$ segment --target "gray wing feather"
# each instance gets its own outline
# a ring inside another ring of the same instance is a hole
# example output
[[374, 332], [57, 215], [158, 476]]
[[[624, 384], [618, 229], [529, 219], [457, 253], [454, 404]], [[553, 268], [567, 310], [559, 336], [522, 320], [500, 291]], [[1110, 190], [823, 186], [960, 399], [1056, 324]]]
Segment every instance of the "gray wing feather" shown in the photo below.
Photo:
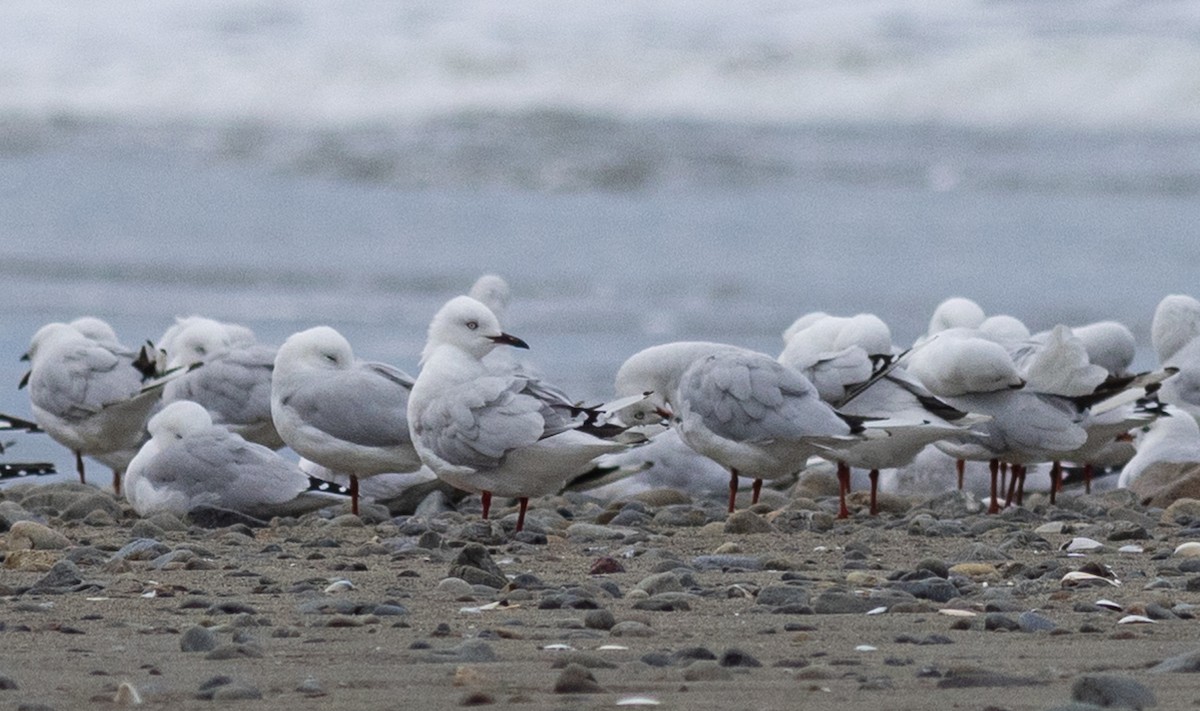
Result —
[[410, 442], [406, 410], [410, 390], [391, 377], [386, 377], [373, 367], [363, 366], [349, 370], [325, 373], [285, 399], [285, 404], [295, 409], [307, 424], [344, 441], [371, 447], [399, 446]]
[[274, 353], [273, 349], [262, 347], [232, 353], [212, 360], [169, 384], [164, 392], [164, 400], [192, 400], [202, 405], [213, 414], [215, 422], [227, 424], [248, 424], [270, 420], [271, 387]]
[[445, 391], [422, 412], [418, 428], [429, 448], [439, 457], [454, 464], [480, 469], [497, 467], [508, 451], [534, 443], [543, 436], [547, 424], [542, 414], [544, 406], [541, 400], [522, 393], [527, 381], [518, 377], [492, 376], [476, 379]]
[[214, 428], [164, 448], [155, 458], [145, 476], [157, 488], [167, 488], [184, 494], [192, 504], [206, 503], [217, 504], [236, 509], [242, 509], [265, 503], [276, 503], [293, 499], [303, 487], [299, 482], [305, 477], [286, 461], [267, 448], [248, 442], [220, 428]]
[[95, 414], [107, 406], [125, 401], [137, 394], [141, 387], [141, 377], [129, 358], [118, 355], [106, 348], [97, 345], [80, 343], [63, 355], [62, 367], [40, 368], [31, 385], [31, 395], [39, 407], [66, 418], [80, 418]]
[[777, 439], [796, 439], [816, 435], [844, 434], [850, 430], [832, 410], [821, 403], [815, 389], [803, 376], [765, 356], [751, 353], [716, 354], [699, 361], [687, 370], [681, 383], [689, 409], [700, 415], [706, 427], [722, 437], [750, 442], [759, 442]]

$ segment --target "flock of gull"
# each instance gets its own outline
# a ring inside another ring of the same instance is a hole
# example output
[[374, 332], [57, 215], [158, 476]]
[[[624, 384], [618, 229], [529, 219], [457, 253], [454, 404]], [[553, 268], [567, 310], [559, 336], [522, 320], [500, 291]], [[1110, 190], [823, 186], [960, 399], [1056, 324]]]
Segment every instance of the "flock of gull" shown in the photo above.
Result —
[[513, 355], [527, 343], [501, 328], [510, 293], [502, 278], [486, 274], [464, 295], [450, 299], [432, 318], [416, 378], [392, 366], [356, 359], [349, 342], [332, 327], [319, 326], [290, 335], [278, 349], [260, 344], [248, 328], [197, 316], [176, 319], [158, 341], [136, 350], [122, 345], [108, 323], [92, 317], [45, 325], [31, 338], [26, 379], [34, 421], [0, 415], [0, 429], [41, 430], [74, 453], [81, 482], [85, 456], [113, 470], [113, 485], [141, 516], [213, 506], [256, 516], [293, 515], [348, 501], [357, 514], [360, 498], [380, 499], [416, 483], [437, 481], [478, 496], [486, 519], [494, 497], [517, 500], [516, 531], [523, 529], [529, 499], [579, 486], [614, 495], [642, 488], [675, 487], [691, 492], [728, 486], [728, 511], [736, 507], [740, 478], [751, 480], [750, 501], [757, 504], [764, 481], [790, 481], [817, 460], [835, 469], [839, 486], [839, 516], [846, 516], [852, 469], [869, 472], [872, 515], [881, 471], [892, 477], [920, 459], [952, 463], [940, 488], [962, 487], [966, 462], [985, 462], [990, 472], [989, 511], [1021, 502], [1027, 468], [1049, 466], [1051, 501], [1060, 491], [1064, 463], [1083, 470], [1120, 468], [1119, 486], [1128, 486], [1154, 467], [1174, 466], [1179, 477], [1200, 455], [1200, 301], [1180, 294], [1163, 298], [1153, 316], [1151, 335], [1159, 365], [1148, 372], [1131, 372], [1137, 343], [1130, 329], [1114, 320], [1032, 333], [1013, 316], [989, 316], [970, 299], [949, 298], [933, 313], [927, 333], [909, 347], [896, 345], [885, 322], [871, 313], [845, 317], [813, 312], [798, 319], [783, 333], [784, 347], [778, 357], [718, 342], [671, 342], [629, 356], [616, 372], [612, 400], [591, 406], [572, 399]]

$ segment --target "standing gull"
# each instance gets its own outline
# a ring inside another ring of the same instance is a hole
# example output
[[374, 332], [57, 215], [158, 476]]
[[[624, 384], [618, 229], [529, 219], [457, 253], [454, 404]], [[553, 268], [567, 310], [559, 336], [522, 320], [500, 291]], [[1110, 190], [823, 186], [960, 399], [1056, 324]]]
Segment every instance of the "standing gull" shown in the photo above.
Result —
[[412, 472], [420, 468], [421, 462], [411, 442], [406, 414], [413, 381], [407, 374], [389, 365], [356, 360], [347, 339], [330, 327], [319, 326], [292, 335], [283, 344], [276, 355], [272, 385], [271, 411], [276, 429], [285, 443], [304, 458], [329, 469], [349, 476], [353, 513], [358, 513], [358, 479], [376, 474]]
[[[55, 440], [75, 453], [77, 471], [81, 482], [85, 481], [83, 456], [91, 457], [112, 468], [114, 489], [119, 492], [121, 475], [143, 439], [146, 419], [159, 398], [161, 381], [147, 384], [134, 353], [105, 335], [99, 341], [84, 334], [71, 324], [51, 322], [37, 331], [24, 358], [30, 362], [30, 369], [20, 385], [28, 385], [34, 420]], [[95, 325], [96, 319], [87, 319], [84, 326]]]
[[494, 495], [519, 499], [519, 512], [515, 530], [522, 531], [529, 498], [558, 492], [566, 480], [587, 471], [595, 457], [624, 448], [629, 445], [604, 439], [587, 430], [595, 413], [573, 404], [559, 390], [525, 374], [490, 370], [482, 361], [498, 344], [528, 349], [525, 342], [502, 331], [494, 314], [484, 304], [468, 296], [459, 296], [446, 303], [432, 319], [422, 357], [422, 368], [412, 392], [408, 412], [412, 440], [422, 460], [441, 478], [457, 488], [482, 494], [485, 519]]

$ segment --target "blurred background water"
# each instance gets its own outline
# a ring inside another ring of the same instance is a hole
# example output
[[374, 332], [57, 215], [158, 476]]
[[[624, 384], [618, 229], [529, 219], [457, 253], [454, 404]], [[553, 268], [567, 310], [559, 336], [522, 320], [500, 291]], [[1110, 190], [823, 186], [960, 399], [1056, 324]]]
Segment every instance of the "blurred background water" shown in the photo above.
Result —
[[[683, 338], [717, 339], [776, 353], [781, 330], [805, 311], [877, 312], [904, 344], [923, 331], [934, 305], [951, 294], [971, 296], [990, 313], [1011, 312], [1036, 329], [1116, 317], [1135, 329], [1147, 366], [1149, 318], [1163, 294], [1200, 292], [1200, 6], [1188, 1], [1077, 0], [679, 1], [343, 2], [276, 0], [15, 2], [0, 8], [0, 412], [29, 415], [18, 358], [39, 325], [91, 313], [109, 320], [128, 344], [157, 338], [176, 315], [200, 314], [247, 324], [270, 344], [319, 322], [341, 329], [360, 355], [415, 371], [427, 321], [439, 305], [487, 271], [504, 275], [515, 289], [508, 329], [532, 343], [531, 361], [578, 398], [604, 398], [619, 362], [642, 346]], [[49, 459], [70, 470], [67, 453], [43, 438], [22, 437], [7, 459]]]

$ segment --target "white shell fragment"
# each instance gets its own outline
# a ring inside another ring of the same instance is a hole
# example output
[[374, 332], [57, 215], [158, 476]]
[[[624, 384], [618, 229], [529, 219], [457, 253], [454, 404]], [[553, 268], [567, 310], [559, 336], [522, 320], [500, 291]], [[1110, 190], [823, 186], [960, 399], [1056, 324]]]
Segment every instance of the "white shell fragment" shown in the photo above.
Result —
[[1185, 557], [1200, 557], [1200, 542], [1188, 541], [1177, 546], [1174, 552], [1174, 556]]
[[877, 651], [877, 647], [869, 645], [864, 644], [854, 647], [855, 651], [864, 652], [870, 652]]
[[1153, 624], [1156, 622], [1145, 615], [1128, 615], [1118, 620], [1117, 624]]
[[620, 645], [612, 644], [607, 644], [596, 648], [597, 651], [624, 651], [629, 649], [628, 647]]
[[1061, 581], [1062, 587], [1073, 587], [1085, 585], [1094, 585], [1102, 583], [1112, 586], [1119, 586], [1120, 582], [1092, 574], [1079, 571], [1073, 571], [1064, 575]]
[[952, 608], [944, 608], [938, 610], [938, 613], [944, 615], [954, 617], [972, 617], [977, 616], [977, 613], [969, 610]]
[[1123, 606], [1113, 601], [1106, 599], [1099, 599], [1094, 604], [1099, 607], [1116, 611], [1123, 611]]
[[887, 612], [888, 608], [885, 606], [882, 606], [871, 609], [864, 614], [871, 615], [877, 615], [882, 614]]
[[1144, 548], [1142, 546], [1134, 544], [1129, 544], [1119, 548], [1117, 552], [1127, 554], [1139, 554], [1144, 552]]
[[1083, 552], [1092, 551], [1103, 548], [1103, 544], [1093, 539], [1085, 537], [1075, 537], [1061, 548], [1068, 552]]
[[323, 590], [327, 594], [332, 594], [356, 589], [354, 585], [351, 581], [345, 579], [341, 579], [333, 582]]
[[519, 607], [519, 605], [500, 600], [502, 601], [495, 601], [479, 606], [470, 606], [460, 608], [459, 613], [475, 614], [498, 609], [506, 609]]
[[657, 706], [662, 703], [658, 700], [648, 696], [631, 696], [618, 699], [615, 705], [618, 706]]
[[541, 648], [545, 651], [574, 651], [575, 648], [569, 645], [561, 643], [552, 644], [546, 645]]

